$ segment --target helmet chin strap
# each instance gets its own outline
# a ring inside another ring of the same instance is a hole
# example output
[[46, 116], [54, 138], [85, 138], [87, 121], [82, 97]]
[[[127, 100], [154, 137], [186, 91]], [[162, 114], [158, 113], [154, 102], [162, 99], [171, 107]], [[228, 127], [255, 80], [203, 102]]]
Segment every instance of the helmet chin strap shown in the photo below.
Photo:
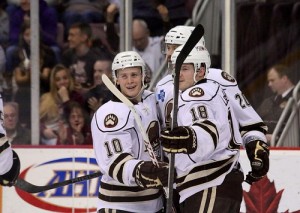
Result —
[[138, 94], [134, 97], [127, 98], [130, 100], [133, 100], [137, 98], [146, 88], [147, 87], [144, 83], [143, 81], [142, 86], [142, 87]]
[[197, 82], [196, 79], [197, 72], [199, 72], [197, 71], [195, 72], [194, 73], [193, 78], [194, 82], [194, 86]]

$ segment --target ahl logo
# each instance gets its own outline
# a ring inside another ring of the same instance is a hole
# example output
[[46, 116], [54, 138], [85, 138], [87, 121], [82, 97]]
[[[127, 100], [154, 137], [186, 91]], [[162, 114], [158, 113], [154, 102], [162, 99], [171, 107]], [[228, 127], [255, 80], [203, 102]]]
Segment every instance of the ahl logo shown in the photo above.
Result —
[[[93, 199], [97, 200], [98, 191], [101, 177], [80, 182], [53, 189], [39, 193], [31, 194], [16, 188], [15, 189], [18, 195], [27, 203], [40, 209], [53, 212], [75, 212], [77, 213], [92, 212], [96, 211], [96, 202], [92, 202], [90, 205], [82, 207], [82, 202], [86, 202], [86, 199]], [[30, 166], [21, 172], [19, 177], [25, 179], [31, 179], [29, 182], [33, 182], [32, 179], [36, 181], [38, 185], [45, 185], [60, 182], [92, 173], [98, 171], [98, 167], [95, 158], [78, 157], [76, 158], [64, 158], [53, 160], [34, 166], [35, 165]]]
[[109, 114], [105, 117], [104, 122], [104, 126], [107, 128], [111, 128], [115, 127], [118, 123], [118, 117], [114, 114]]
[[231, 75], [226, 72], [223, 71], [221, 74], [224, 79], [230, 82], [234, 83], [236, 81]]
[[189, 93], [189, 96], [194, 97], [200, 97], [204, 95], [204, 93], [203, 89], [202, 89], [198, 87], [195, 87], [197, 88], [193, 88]]

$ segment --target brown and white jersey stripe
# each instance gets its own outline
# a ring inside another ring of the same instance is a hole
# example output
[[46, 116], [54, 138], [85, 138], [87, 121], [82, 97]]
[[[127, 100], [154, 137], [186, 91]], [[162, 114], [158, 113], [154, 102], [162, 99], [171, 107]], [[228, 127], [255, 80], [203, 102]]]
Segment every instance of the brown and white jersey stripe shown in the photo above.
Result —
[[190, 126], [195, 130], [197, 137], [197, 150], [192, 154], [175, 154], [175, 166], [177, 174], [176, 187], [179, 190], [181, 203], [187, 198], [205, 189], [215, 186], [220, 185], [223, 181], [225, 177], [232, 169], [239, 156], [239, 147], [242, 143], [242, 139], [239, 130], [239, 126], [227, 96], [218, 83], [205, 80], [203, 80], [194, 86], [181, 93], [179, 98], [178, 121], [178, 126]]
[[[156, 189], [144, 189], [138, 188], [133, 175], [134, 168], [141, 160], [152, 161], [145, 146], [142, 135], [132, 113], [126, 105], [121, 102], [113, 101], [109, 101], [98, 109], [94, 115], [91, 125], [93, 139], [93, 143], [96, 159], [100, 169], [103, 174], [99, 190], [99, 200], [98, 209], [103, 208], [116, 209], [131, 212], [156, 212], [162, 209], [163, 204], [162, 197], [162, 193]], [[149, 91], [144, 91], [142, 97], [142, 101], [136, 104], [135, 108], [142, 121], [143, 128], [147, 131], [150, 141], [159, 135], [159, 123], [157, 117], [155, 94]]]

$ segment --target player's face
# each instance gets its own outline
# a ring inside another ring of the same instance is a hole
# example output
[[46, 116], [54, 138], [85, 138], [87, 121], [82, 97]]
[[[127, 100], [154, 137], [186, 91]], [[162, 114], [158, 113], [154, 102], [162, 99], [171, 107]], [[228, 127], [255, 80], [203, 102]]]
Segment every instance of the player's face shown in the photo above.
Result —
[[58, 89], [59, 89], [64, 86], [64, 87], [68, 88], [69, 86], [70, 81], [69, 80], [67, 73], [67, 71], [63, 69], [61, 70], [59, 70], [55, 75], [55, 82]]
[[269, 72], [267, 77], [268, 81], [268, 85], [273, 92], [278, 94], [282, 94], [282, 93], [284, 89], [284, 78], [281, 78], [277, 72], [273, 69], [272, 68]]
[[181, 45], [173, 44], [166, 44], [166, 59], [169, 63], [171, 60], [171, 56], [177, 47]]
[[142, 77], [141, 68], [139, 67], [129, 67], [121, 70], [117, 71], [117, 85], [119, 85], [122, 93], [129, 98], [134, 98], [139, 95], [140, 92], [142, 88]]
[[182, 92], [183, 91], [194, 85], [194, 68], [193, 64], [183, 64], [181, 67], [179, 79], [179, 88]]

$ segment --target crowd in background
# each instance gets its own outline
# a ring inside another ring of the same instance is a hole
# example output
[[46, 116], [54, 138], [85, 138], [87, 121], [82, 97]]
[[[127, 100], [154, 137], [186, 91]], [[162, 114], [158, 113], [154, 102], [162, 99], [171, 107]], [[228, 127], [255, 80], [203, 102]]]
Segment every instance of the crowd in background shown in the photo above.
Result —
[[[47, 145], [77, 145], [92, 144], [90, 128], [90, 122], [93, 114], [99, 107], [110, 99], [112, 94], [102, 83], [101, 77], [103, 73], [111, 78], [111, 67], [113, 58], [119, 50], [119, 14], [120, 0], [69, 0], [65, 1], [55, 0], [39, 0], [40, 44], [40, 107], [39, 111], [40, 121], [40, 144]], [[9, 0], [0, 2], [0, 67], [1, 93], [5, 104], [4, 111], [5, 125], [8, 132], [8, 137], [12, 144], [30, 144], [31, 126], [31, 77], [30, 46], [31, 41], [30, 14], [30, 0]], [[152, 73], [156, 71], [164, 61], [164, 56], [161, 52], [161, 43], [163, 36], [170, 28], [179, 24], [183, 25], [190, 16], [192, 5], [196, 1], [160, 0], [147, 1], [139, 0], [133, 0], [133, 49], [139, 53], [145, 60], [148, 68], [146, 81], [150, 82]]]
[[[103, 73], [111, 78], [111, 67], [113, 58], [119, 51], [119, 16], [120, 0], [39, 0], [40, 44], [39, 48], [40, 52], [40, 107], [39, 111], [40, 119], [40, 144], [48, 145], [65, 144], [91, 144], [90, 122], [93, 114], [100, 106], [110, 100], [112, 95], [102, 82], [101, 77]], [[31, 124], [31, 78], [30, 45], [31, 41], [30, 14], [30, 0], [2, 0], [0, 5], [0, 91], [4, 102], [8, 104], [5, 108], [4, 116], [8, 131], [8, 136], [13, 144], [30, 144]], [[145, 82], [150, 83], [152, 77], [166, 59], [161, 49], [164, 36], [172, 27], [183, 24], [190, 18], [195, 0], [133, 0], [132, 50], [136, 51], [144, 60], [147, 66]], [[264, 120], [268, 122], [270, 137], [294, 86], [296, 82], [288, 84], [286, 79], [295, 80], [288, 67], [280, 65], [275, 59], [276, 63], [274, 69], [288, 70], [275, 75], [268, 74], [273, 65], [258, 75], [266, 75], [263, 83], [264, 87], [269, 86], [268, 90], [269, 94], [273, 91], [274, 95], [268, 102], [263, 102], [263, 97], [258, 97], [258, 103], [252, 98], [256, 90], [251, 95], [243, 83], [250, 77], [249, 72], [243, 66], [244, 73], [238, 65], [237, 80], [242, 84], [242, 90]], [[240, 51], [242, 44], [250, 42], [241, 42], [241, 32], [238, 30], [237, 49], [237, 60], [243, 55]], [[254, 3], [250, 1], [246, 4], [237, 5], [238, 13], [245, 7], [253, 7]], [[18, 139], [21, 133], [26, 140], [22, 142]], [[253, 70], [251, 67], [251, 73], [258, 72], [258, 68]], [[284, 7], [291, 7], [292, 1]], [[278, 96], [286, 97], [279, 101]], [[266, 3], [260, 6], [271, 6]], [[288, 97], [286, 91], [290, 92]], [[247, 74], [247, 78], [243, 75]]]

